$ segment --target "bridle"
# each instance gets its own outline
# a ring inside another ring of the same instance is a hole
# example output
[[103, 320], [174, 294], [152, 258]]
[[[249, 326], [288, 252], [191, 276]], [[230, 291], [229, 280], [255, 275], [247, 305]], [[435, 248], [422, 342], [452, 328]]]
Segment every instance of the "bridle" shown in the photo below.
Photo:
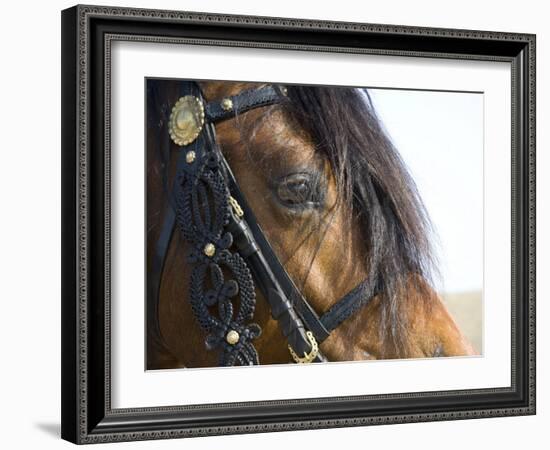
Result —
[[327, 362], [319, 347], [335, 328], [361, 307], [366, 305], [378, 292], [378, 283], [362, 282], [321, 316], [313, 309], [295, 285], [273, 250], [242, 193], [236, 180], [217, 142], [215, 124], [252, 110], [281, 102], [287, 95], [286, 88], [274, 85], [268, 85], [216, 101], [206, 102], [197, 83], [190, 81], [181, 81], [180, 97], [170, 112], [167, 131], [173, 144], [178, 146], [177, 168], [170, 195], [170, 206], [165, 214], [153, 257], [149, 291], [154, 304], [158, 305], [161, 279], [168, 250], [175, 228], [179, 229], [190, 247], [189, 260], [193, 267], [190, 280], [189, 297], [194, 316], [206, 334], [206, 349], [219, 351], [219, 366], [259, 364], [259, 357], [252, 341], [261, 334], [260, 327], [253, 322], [257, 287], [269, 303], [272, 315], [287, 340], [290, 353], [296, 363]]

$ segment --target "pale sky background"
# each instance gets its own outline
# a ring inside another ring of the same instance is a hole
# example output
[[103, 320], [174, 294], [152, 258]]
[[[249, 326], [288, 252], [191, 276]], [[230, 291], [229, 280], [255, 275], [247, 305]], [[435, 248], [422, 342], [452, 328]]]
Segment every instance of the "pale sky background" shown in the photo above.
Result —
[[393, 142], [410, 170], [429, 213], [437, 235], [433, 240], [440, 264], [441, 280], [437, 287], [440, 292], [455, 293], [482, 289], [483, 277], [483, 94], [379, 89], [367, 89], [379, 114]]

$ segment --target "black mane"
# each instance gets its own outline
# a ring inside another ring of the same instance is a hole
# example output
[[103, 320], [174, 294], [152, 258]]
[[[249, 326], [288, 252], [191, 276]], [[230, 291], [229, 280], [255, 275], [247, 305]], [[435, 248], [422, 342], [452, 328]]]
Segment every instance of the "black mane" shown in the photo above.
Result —
[[426, 288], [431, 283], [435, 265], [429, 238], [431, 227], [427, 212], [419, 195], [415, 184], [398, 152], [385, 132], [367, 91], [362, 89], [335, 87], [288, 86], [287, 100], [283, 105], [288, 114], [311, 135], [318, 149], [330, 162], [338, 185], [340, 200], [352, 206], [350, 213], [359, 220], [366, 244], [370, 278], [381, 283], [381, 297], [382, 319], [380, 330], [383, 338], [393, 340], [393, 348], [397, 355], [407, 348], [406, 315], [402, 306], [407, 302], [412, 283], [416, 283], [416, 293]]

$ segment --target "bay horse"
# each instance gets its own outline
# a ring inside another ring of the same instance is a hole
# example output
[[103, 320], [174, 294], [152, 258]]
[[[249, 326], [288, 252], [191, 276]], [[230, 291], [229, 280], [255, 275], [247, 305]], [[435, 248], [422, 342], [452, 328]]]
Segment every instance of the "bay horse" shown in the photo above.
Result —
[[[382, 280], [376, 296], [364, 306], [359, 305], [353, 315], [339, 325], [319, 347], [329, 361], [342, 361], [472, 355], [476, 352], [457, 326], [432, 285], [436, 269], [430, 241], [431, 224], [415, 184], [377, 115], [367, 90], [355, 88], [287, 85], [283, 102], [249, 111], [216, 125], [217, 140], [250, 206], [275, 252], [296, 285], [318, 313], [323, 313], [361, 281], [367, 279]], [[184, 238], [176, 231], [169, 245], [158, 300], [148, 297], [147, 320], [147, 369], [217, 366], [217, 355], [205, 349], [205, 334], [195, 319], [188, 299], [190, 270]], [[148, 274], [151, 270], [153, 248], [158, 237], [163, 215], [172, 207], [168, 194], [173, 178], [177, 148], [159, 144], [168, 140], [167, 116], [178, 98], [178, 80], [151, 80], [147, 81], [147, 228]], [[277, 364], [293, 362], [285, 339], [271, 313], [268, 303], [258, 290], [254, 321], [263, 329], [255, 344], [261, 364]], [[261, 83], [206, 81], [198, 83], [206, 101], [218, 101], [260, 87]]]

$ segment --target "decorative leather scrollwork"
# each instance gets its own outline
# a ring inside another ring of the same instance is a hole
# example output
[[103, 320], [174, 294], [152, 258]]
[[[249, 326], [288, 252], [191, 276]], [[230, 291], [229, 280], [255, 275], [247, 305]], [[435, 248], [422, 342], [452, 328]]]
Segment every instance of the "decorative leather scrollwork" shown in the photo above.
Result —
[[193, 264], [190, 288], [190, 300], [193, 312], [199, 324], [208, 334], [205, 341], [207, 349], [220, 351], [219, 365], [224, 366], [259, 364], [258, 354], [252, 342], [262, 331], [256, 323], [249, 323], [253, 318], [256, 301], [255, 289], [251, 273], [244, 259], [237, 253], [231, 251], [234, 236], [225, 229], [230, 219], [232, 204], [230, 194], [221, 169], [220, 156], [214, 142], [207, 145], [201, 142], [195, 148], [195, 158], [177, 174], [176, 182], [179, 186], [176, 197], [176, 219], [181, 232], [191, 247], [188, 260]]

